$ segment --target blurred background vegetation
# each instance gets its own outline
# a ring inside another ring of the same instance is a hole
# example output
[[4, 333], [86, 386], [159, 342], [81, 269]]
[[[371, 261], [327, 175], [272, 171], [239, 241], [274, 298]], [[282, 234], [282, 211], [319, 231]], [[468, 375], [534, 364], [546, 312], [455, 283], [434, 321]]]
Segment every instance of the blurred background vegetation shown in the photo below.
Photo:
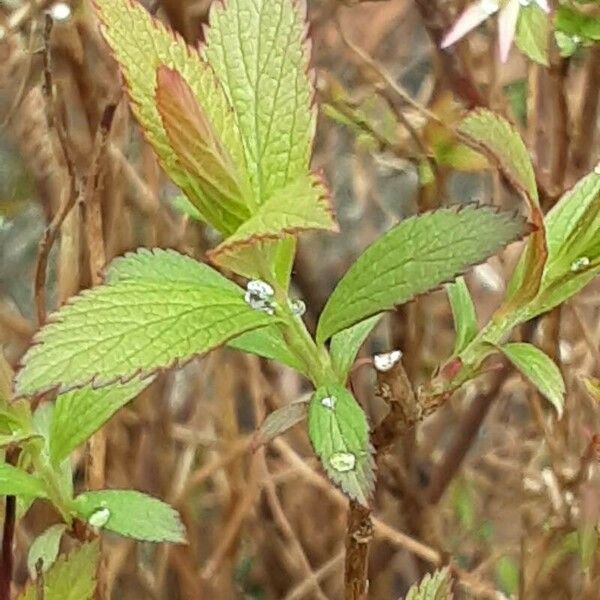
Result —
[[[320, 116], [314, 164], [325, 170], [343, 234], [303, 236], [293, 276], [294, 293], [307, 303], [306, 320], [312, 328], [329, 292], [349, 264], [377, 236], [403, 217], [444, 205], [474, 201], [519, 209], [519, 201], [483, 158], [457, 143], [427, 116], [427, 110], [452, 123], [468, 108], [485, 105], [509, 117], [520, 129], [535, 161], [545, 209], [600, 158], [597, 134], [600, 81], [600, 45], [565, 34], [560, 49], [549, 31], [548, 68], [529, 61], [515, 49], [505, 65], [497, 60], [494, 20], [490, 20], [456, 47], [441, 53], [438, 41], [467, 2], [460, 0], [392, 0], [375, 2], [310, 0], [308, 9]], [[522, 376], [507, 368], [491, 371], [470, 384], [391, 453], [380, 474], [369, 575], [371, 599], [398, 599], [427, 571], [450, 560], [458, 576], [456, 598], [600, 599], [600, 561], [597, 542], [600, 513], [600, 412], [581, 384], [582, 376], [599, 376], [600, 288], [595, 282], [564, 306], [516, 331], [515, 338], [535, 341], [561, 366], [568, 388], [565, 416], [559, 421]], [[109, 596], [116, 599], [342, 599], [346, 503], [320, 474], [303, 426], [298, 426], [260, 452], [250, 452], [253, 431], [268, 412], [296, 399], [309, 388], [294, 373], [259, 359], [222, 349], [161, 377], [108, 425], [107, 485], [137, 488], [167, 500], [180, 511], [188, 529], [189, 546], [150, 546], [107, 537], [105, 559]], [[78, 192], [85, 184], [103, 111], [109, 103], [118, 103], [98, 190], [107, 260], [139, 246], [173, 248], [201, 259], [216, 235], [180, 211], [179, 191], [162, 175], [123, 98], [117, 68], [100, 37], [87, 0], [72, 0], [45, 40], [44, 12], [62, 2], [0, 0], [0, 346], [13, 366], [18, 363], [43, 315], [93, 283], [86, 235], [89, 213]], [[399, 347], [412, 382], [422, 383], [452, 351], [454, 331], [446, 294], [441, 290], [402, 307], [385, 319], [368, 341], [362, 356]], [[467, 276], [482, 323], [499, 302], [519, 248], [516, 244]], [[192, 43], [201, 43], [210, 0], [157, 0], [143, 3]], [[37, 503], [17, 525], [17, 585], [26, 580], [25, 558], [30, 541], [58, 517]], [[381, 418], [382, 408], [373, 395], [374, 376], [368, 367], [354, 373], [351, 384], [373, 423]], [[578, 7], [590, 18], [599, 19], [598, 3]], [[79, 486], [83, 485], [83, 450], [75, 458]], [[52, 94], [43, 80], [51, 73]]]

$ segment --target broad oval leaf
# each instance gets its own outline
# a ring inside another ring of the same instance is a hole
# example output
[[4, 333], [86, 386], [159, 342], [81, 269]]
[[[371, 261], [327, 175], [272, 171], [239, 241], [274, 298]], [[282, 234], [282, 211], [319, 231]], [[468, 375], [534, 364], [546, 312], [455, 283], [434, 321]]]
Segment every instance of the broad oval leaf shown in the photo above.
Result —
[[74, 508], [78, 515], [90, 522], [93, 526], [111, 531], [121, 535], [143, 541], [181, 543], [186, 543], [185, 530], [177, 512], [172, 507], [158, 499], [134, 490], [108, 490], [88, 491], [78, 496], [74, 502]]
[[468, 205], [460, 209], [454, 208], [442, 209], [407, 219], [386, 233], [369, 247], [348, 270], [331, 295], [320, 318], [317, 331], [317, 339], [321, 343], [334, 334], [376, 313], [391, 309], [456, 277], [475, 264], [480, 263], [506, 245], [522, 236], [527, 231], [522, 218], [487, 207]]
[[520, 50], [532, 60], [547, 67], [549, 63], [548, 33], [550, 22], [548, 15], [536, 3], [532, 3], [527, 6], [522, 6], [517, 27], [516, 43]]
[[[125, 280], [187, 281], [192, 284], [199, 283], [206, 286], [212, 286], [238, 293], [239, 287], [205, 264], [171, 250], [140, 248], [135, 252], [116, 259], [112, 262], [107, 274], [107, 284]], [[229, 341], [227, 345], [236, 349], [280, 362], [303, 373], [303, 366], [290, 350], [277, 324], [249, 331]]]
[[47, 497], [47, 492], [45, 486], [42, 480], [35, 476], [26, 472], [21, 469], [6, 463], [0, 463], [0, 496], [13, 495], [18, 496], [41, 497]]
[[313, 447], [331, 481], [343, 490], [347, 496], [363, 505], [368, 506], [375, 482], [373, 450], [369, 440], [369, 428], [365, 414], [355, 399], [346, 388], [338, 384], [331, 384], [317, 389], [310, 400], [308, 414], [308, 432]]
[[31, 579], [36, 579], [38, 563], [42, 572], [46, 572], [54, 562], [58, 555], [60, 542], [62, 535], [66, 529], [66, 525], [61, 523], [49, 527], [33, 541], [29, 549], [27, 560], [27, 566]]
[[[109, 274], [109, 283], [84, 292], [62, 307], [35, 336], [33, 345], [23, 358], [23, 366], [16, 378], [16, 391], [23, 396], [58, 387], [63, 391], [93, 383], [97, 386], [148, 375], [160, 368], [168, 368], [214, 348], [247, 331], [278, 322], [276, 318], [251, 308], [245, 301], [242, 288], [216, 284], [222, 277], [205, 266], [194, 267], [186, 261], [186, 266], [203, 274], [209, 281], [208, 286], [201, 280], [193, 281], [187, 270], [168, 272], [168, 266], [173, 260], [173, 254], [161, 253], [152, 258], [146, 255], [139, 262], [135, 256], [132, 260], [138, 269], [143, 262], [145, 275], [129, 279]], [[127, 259], [123, 259], [114, 270], [126, 271]], [[165, 270], [170, 274], [166, 277], [161, 277]]]
[[59, 395], [56, 400], [49, 431], [49, 449], [50, 459], [53, 464], [58, 465], [64, 459], [78, 446], [84, 442], [94, 433], [102, 427], [119, 409], [132, 400], [151, 383], [152, 378], [143, 380], [136, 380], [126, 383], [118, 383], [106, 388], [95, 389], [89, 386]]
[[[97, 540], [83, 545], [67, 555], [61, 555], [44, 576], [42, 596], [45, 600], [92, 600], [96, 587], [96, 572], [99, 559], [99, 545]], [[19, 600], [37, 600], [40, 596], [37, 584], [31, 583], [26, 588], [23, 594], [19, 596]]]
[[168, 30], [163, 24], [153, 18], [139, 3], [132, 0], [95, 0], [96, 12], [103, 25], [102, 32], [121, 68], [131, 102], [132, 109], [146, 136], [156, 153], [164, 170], [183, 191], [201, 213], [203, 219], [225, 234], [234, 232], [242, 221], [234, 214], [223, 211], [223, 207], [211, 196], [212, 189], [206, 189], [204, 182], [192, 173], [181, 163], [173, 149], [155, 102], [156, 70], [162, 65], [175, 69], [183, 76], [232, 159], [238, 173], [242, 175], [246, 173], [244, 150], [236, 120], [225, 93], [214, 72], [200, 56], [197, 50], [187, 45], [181, 37]]
[[565, 385], [559, 368], [546, 354], [532, 344], [524, 343], [508, 343], [501, 347], [502, 351], [518, 370], [519, 369], [552, 404], [561, 418], [564, 407]]

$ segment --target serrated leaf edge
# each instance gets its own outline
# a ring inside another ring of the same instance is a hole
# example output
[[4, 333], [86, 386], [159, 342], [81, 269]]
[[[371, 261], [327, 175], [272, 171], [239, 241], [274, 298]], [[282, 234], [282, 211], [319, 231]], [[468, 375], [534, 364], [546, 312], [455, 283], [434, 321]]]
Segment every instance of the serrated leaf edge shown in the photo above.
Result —
[[304, 226], [286, 227], [282, 228], [279, 233], [274, 233], [254, 234], [244, 238], [230, 242], [226, 239], [217, 246], [206, 253], [208, 259], [214, 264], [218, 265], [220, 256], [265, 241], [274, 241], [282, 239], [288, 235], [294, 235], [304, 231], [319, 230], [328, 231], [334, 233], [339, 233], [340, 229], [337, 220], [330, 190], [325, 181], [322, 171], [310, 173], [313, 187], [320, 187], [323, 191], [317, 202], [325, 209], [326, 214], [331, 217], [332, 227], [327, 229], [323, 229], [312, 226], [302, 227]]
[[[529, 221], [517, 211], [504, 211], [501, 207], [474, 202], [468, 203], [435, 209], [423, 212], [402, 220], [386, 231], [383, 235], [402, 224], [436, 212], [453, 210], [457, 213], [467, 210], [486, 210], [492, 213], [510, 216], [516, 221], [522, 221], [522, 231], [509, 240], [500, 248], [494, 254], [514, 243], [522, 240], [537, 230], [536, 225]], [[466, 266], [435, 286], [417, 294], [399, 304], [395, 304], [392, 308], [384, 309], [378, 308], [362, 316], [353, 323], [345, 326], [341, 329], [330, 333], [324, 339], [320, 334], [321, 319], [317, 327], [316, 342], [322, 343], [340, 331], [379, 313], [389, 312], [396, 307], [412, 302], [428, 294], [442, 290], [444, 286], [454, 282], [458, 277], [474, 267], [484, 263], [494, 255], [490, 255], [487, 259], [467, 264]], [[379, 237], [361, 251], [361, 255], [380, 239]], [[329, 302], [328, 300], [321, 314], [321, 318]], [[343, 279], [348, 271], [346, 271], [338, 283]]]

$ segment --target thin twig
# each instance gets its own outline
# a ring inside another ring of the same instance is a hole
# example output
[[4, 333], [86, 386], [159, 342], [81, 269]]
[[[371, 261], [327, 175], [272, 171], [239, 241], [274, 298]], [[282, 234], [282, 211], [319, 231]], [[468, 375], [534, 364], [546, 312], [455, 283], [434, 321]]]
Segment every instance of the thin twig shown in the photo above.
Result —
[[459, 426], [443, 457], [435, 466], [425, 495], [431, 505], [437, 504], [442, 497], [447, 487], [460, 467], [464, 458], [475, 440], [482, 424], [494, 400], [498, 394], [503, 384], [506, 370], [502, 369], [494, 374], [488, 391], [477, 396], [472, 402], [461, 419]]
[[[343, 563], [345, 551], [341, 550], [340, 552], [325, 563], [316, 571], [314, 573], [314, 579], [318, 582], [333, 574]], [[300, 600], [311, 591], [313, 583], [312, 580], [307, 580], [300, 583], [285, 596], [283, 600]]]
[[44, 82], [42, 88], [46, 103], [46, 113], [49, 131], [55, 131], [57, 136], [69, 177], [69, 187], [65, 194], [60, 207], [46, 229], [39, 245], [35, 274], [34, 291], [37, 319], [40, 326], [45, 323], [47, 310], [46, 303], [46, 279], [48, 258], [61, 226], [69, 212], [73, 207], [79, 194], [79, 183], [70, 150], [66, 134], [58, 118], [54, 94], [51, 64], [50, 40], [53, 24], [52, 18], [47, 14], [44, 31], [43, 66], [43, 76]]

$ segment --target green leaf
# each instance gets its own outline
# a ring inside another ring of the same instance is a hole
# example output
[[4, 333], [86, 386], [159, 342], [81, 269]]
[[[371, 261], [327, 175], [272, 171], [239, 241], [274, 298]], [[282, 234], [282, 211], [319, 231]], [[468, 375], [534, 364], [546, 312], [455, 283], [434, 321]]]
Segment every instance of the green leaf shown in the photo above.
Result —
[[485, 152], [514, 186], [522, 192], [528, 203], [532, 223], [536, 229], [529, 239], [524, 253], [522, 278], [512, 280], [503, 310], [510, 312], [516, 307], [524, 305], [538, 293], [547, 254], [543, 215], [540, 207], [534, 170], [526, 147], [516, 129], [502, 117], [489, 110], [476, 110], [469, 114], [459, 125], [459, 132], [475, 147]]
[[46, 573], [55, 561], [58, 555], [61, 538], [66, 528], [66, 524], [60, 524], [52, 525], [33, 541], [29, 549], [27, 560], [27, 565], [30, 576], [33, 580], [36, 578], [38, 562], [41, 561], [41, 571]]
[[[196, 49], [186, 45], [182, 38], [168, 30], [158, 21], [152, 18], [140, 4], [131, 0], [96, 0], [95, 5], [98, 16], [103, 25], [102, 32], [121, 68], [131, 101], [131, 107], [147, 138], [154, 149], [164, 170], [182, 190], [202, 215], [203, 219], [225, 234], [231, 234], [241, 223], [237, 209], [230, 213], [227, 206], [216, 201], [211, 194], [214, 190], [182, 164], [172, 146], [155, 102], [156, 70], [162, 65], [175, 69], [181, 74], [191, 89], [213, 131], [217, 132], [221, 143], [229, 154], [237, 172], [242, 176], [246, 173], [244, 149], [234, 114], [224, 92], [213, 71], [200, 56]], [[249, 184], [241, 183], [242, 190]]]
[[427, 573], [419, 583], [412, 586], [404, 600], [452, 600], [453, 597], [451, 576], [448, 568], [444, 568], [433, 573]]
[[90, 522], [93, 526], [111, 531], [121, 535], [143, 541], [158, 542], [185, 543], [185, 530], [176, 511], [169, 505], [155, 498], [134, 490], [108, 490], [88, 491], [78, 496], [74, 502], [74, 508], [78, 515]]
[[11, 495], [19, 495], [35, 497], [46, 497], [47, 494], [44, 483], [37, 477], [6, 463], [0, 464], [0, 496]]
[[308, 400], [300, 400], [284, 406], [271, 412], [263, 422], [255, 434], [252, 446], [255, 449], [267, 444], [274, 439], [305, 419], [307, 414]]
[[474, 305], [466, 283], [463, 277], [459, 277], [456, 282], [447, 286], [447, 291], [452, 311], [456, 335], [455, 344], [453, 354], [458, 354], [474, 339], [478, 332], [478, 326], [476, 313]]
[[[547, 215], [545, 219], [548, 249], [548, 257], [544, 271], [539, 294], [528, 306], [523, 318], [528, 319], [551, 309], [575, 294], [592, 280], [600, 271], [600, 238], [598, 234], [600, 227], [600, 168], [580, 180], [571, 190], [567, 191]], [[523, 268], [522, 259], [515, 270], [513, 279], [522, 277]]]
[[[233, 235], [229, 237], [216, 248], [208, 253], [209, 258], [218, 265], [240, 272], [236, 266], [239, 262], [239, 255], [253, 245], [260, 241], [281, 239], [286, 235], [306, 230], [323, 230], [338, 231], [330, 203], [328, 192], [319, 178], [314, 176], [302, 176], [270, 197], [249, 220], [243, 223]], [[241, 274], [247, 277], [256, 277], [261, 275], [254, 267], [249, 273], [246, 267]]]
[[471, 145], [484, 152], [492, 161], [498, 165], [515, 186], [524, 191], [533, 202], [538, 203], [538, 195], [534, 172], [527, 148], [516, 129], [505, 119], [499, 115], [487, 109], [479, 109], [468, 114], [458, 126], [459, 133], [468, 140]]
[[495, 568], [498, 584], [505, 593], [511, 596], [518, 593], [520, 576], [519, 571], [519, 565], [514, 558], [507, 556], [501, 556], [496, 562]]
[[555, 13], [555, 27], [562, 33], [569, 35], [571, 38], [576, 37], [589, 41], [600, 41], [600, 17], [596, 14], [588, 14], [566, 5], [559, 5]]
[[375, 483], [373, 452], [369, 439], [369, 430], [365, 414], [354, 398], [342, 385], [332, 384], [316, 389], [310, 401], [308, 415], [308, 432], [313, 447], [331, 481], [342, 489], [347, 496], [367, 507]]
[[240, 291], [239, 287], [206, 264], [198, 261], [189, 256], [181, 254], [173, 250], [155, 248], [151, 249], [139, 248], [135, 252], [131, 252], [115, 259], [111, 262], [105, 278], [107, 284], [113, 284], [124, 281], [145, 281], [161, 283], [165, 281], [182, 282], [220, 288], [227, 291]]
[[78, 446], [104, 425], [119, 409], [132, 400], [144, 389], [149, 385], [152, 379], [145, 379], [98, 389], [87, 387], [62, 394], [57, 397], [50, 427], [49, 446], [50, 459], [53, 464], [58, 464], [64, 459]]
[[330, 352], [333, 369], [340, 377], [344, 383], [351, 368], [361, 347], [368, 336], [378, 323], [383, 315], [377, 314], [371, 317], [337, 333], [332, 337], [330, 345]]
[[[44, 600], [92, 600], [96, 587], [96, 571], [99, 558], [99, 549], [97, 540], [83, 545], [78, 549], [73, 551], [68, 555], [61, 555], [44, 576], [43, 593]], [[35, 600], [39, 597], [36, 584], [30, 583], [20, 597], [20, 600]]]
[[517, 28], [515, 40], [516, 44], [522, 52], [528, 56], [533, 61], [545, 66], [549, 66], [548, 53], [548, 31], [550, 22], [547, 14], [536, 4], [533, 3], [529, 5], [521, 7]]
[[175, 210], [180, 213], [186, 216], [194, 221], [202, 221], [202, 216], [198, 210], [186, 196], [181, 194], [176, 196], [170, 200], [170, 203]]
[[526, 343], [508, 343], [501, 347], [502, 351], [518, 370], [530, 380], [543, 396], [547, 398], [555, 408], [560, 419], [564, 408], [565, 385], [560, 370], [550, 357], [533, 345]]
[[[191, 284], [202, 283], [202, 285], [218, 287], [226, 291], [239, 292], [239, 287], [205, 264], [171, 250], [154, 249], [150, 250], [141, 248], [134, 253], [129, 253], [125, 257], [114, 259], [107, 274], [107, 283], [129, 280], [176, 281], [187, 281]], [[301, 372], [303, 367], [290, 351], [277, 324], [273, 324], [244, 333], [228, 342], [229, 347], [281, 362]]]
[[[16, 380], [18, 394], [29, 395], [56, 387], [64, 391], [93, 382], [97, 386], [107, 385], [121, 379], [143, 378], [160, 368], [169, 368], [210, 350], [247, 331], [278, 322], [276, 318], [251, 308], [244, 300], [243, 290], [231, 284], [231, 289], [220, 283], [223, 278], [204, 265], [192, 266], [189, 261], [174, 260], [173, 253], [158, 253], [152, 258], [147, 255], [131, 259], [135, 270], [143, 264], [144, 275], [129, 279], [123, 273], [128, 271], [129, 259], [123, 259], [109, 277], [109, 283], [84, 292], [73, 299], [50, 318], [48, 324], [35, 335], [35, 343], [26, 354]], [[202, 274], [206, 280], [190, 280], [194, 272]], [[173, 262], [177, 262], [177, 269], [169, 270]]]
[[442, 209], [407, 219], [386, 233], [369, 247], [348, 270], [331, 295], [320, 318], [317, 331], [317, 341], [322, 342], [334, 334], [372, 315], [392, 308], [455, 278], [473, 265], [482, 262], [495, 252], [523, 235], [525, 227], [522, 219], [490, 208], [468, 205], [460, 209], [454, 208]]
[[228, 0], [224, 3], [213, 3], [210, 10], [205, 55], [224, 88], [237, 117], [248, 170], [257, 203], [261, 204], [290, 183], [307, 174], [315, 129], [314, 90], [309, 74], [309, 51], [306, 42], [306, 4], [291, 0]]
[[303, 374], [308, 375], [305, 371], [305, 367], [290, 350], [287, 344], [280, 328], [276, 325], [272, 325], [248, 332], [229, 341], [227, 345], [232, 348], [245, 352], [257, 355], [261, 357], [277, 361], [290, 367]]

